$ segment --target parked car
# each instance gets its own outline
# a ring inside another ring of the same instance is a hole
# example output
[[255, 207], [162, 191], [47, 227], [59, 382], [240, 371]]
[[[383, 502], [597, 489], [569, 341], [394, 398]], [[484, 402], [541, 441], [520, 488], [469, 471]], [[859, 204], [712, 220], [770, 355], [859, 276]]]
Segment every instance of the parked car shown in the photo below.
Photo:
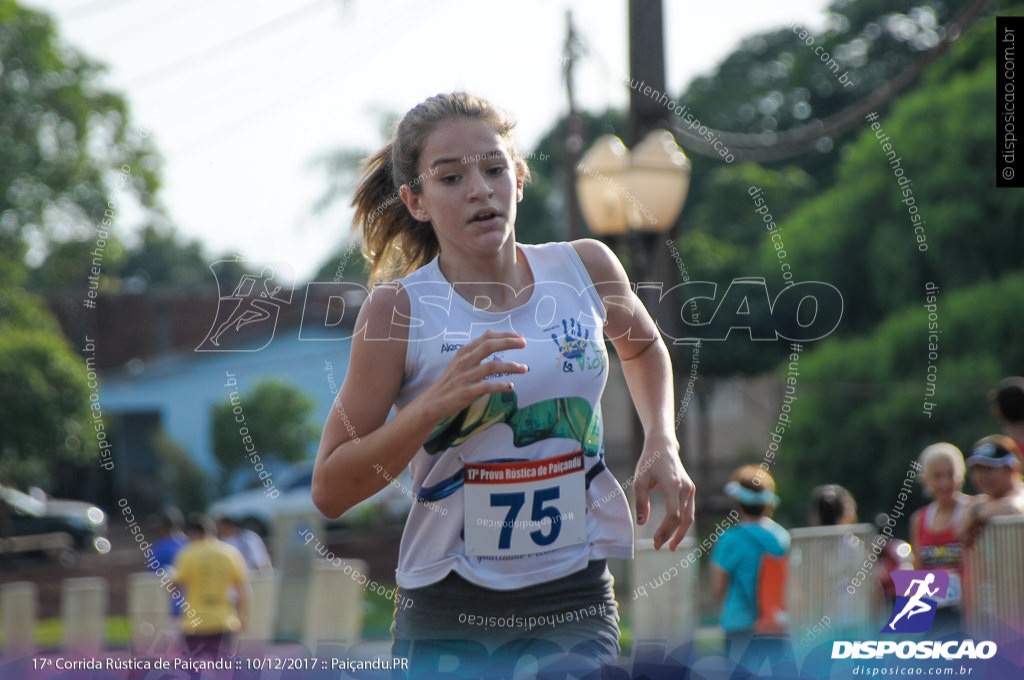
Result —
[[107, 537], [107, 518], [103, 510], [91, 504], [79, 501], [50, 498], [41, 493], [30, 495], [10, 487], [0, 486], [0, 552], [7, 554], [16, 553], [44, 553], [53, 555], [62, 563], [69, 566], [77, 562], [79, 555], [85, 553], [97, 553], [104, 554], [110, 551], [111, 545]]
[[[311, 488], [313, 469], [313, 461], [294, 464], [275, 477], [275, 485], [281, 494], [274, 498], [268, 498], [267, 489], [262, 486], [225, 497], [212, 504], [207, 511], [212, 516], [229, 516], [241, 526], [265, 536], [269, 534], [275, 516], [282, 513], [319, 513], [312, 500]], [[383, 523], [399, 523], [404, 521], [412, 505], [411, 494], [406, 492], [410, 486], [409, 480], [404, 479], [405, 490], [390, 484], [372, 497], [352, 508], [340, 518], [327, 521], [327, 528], [352, 528], [362, 526], [377, 526]]]

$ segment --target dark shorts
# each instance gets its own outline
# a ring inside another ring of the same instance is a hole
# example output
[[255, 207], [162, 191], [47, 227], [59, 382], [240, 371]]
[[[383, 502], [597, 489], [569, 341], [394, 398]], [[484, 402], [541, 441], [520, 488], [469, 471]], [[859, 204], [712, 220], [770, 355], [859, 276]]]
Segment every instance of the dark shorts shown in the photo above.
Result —
[[556, 580], [511, 591], [490, 590], [470, 583], [453, 572], [441, 581], [422, 588], [399, 589], [397, 601], [406, 605], [395, 609], [393, 656], [409, 659], [411, 677], [437, 671], [458, 664], [460, 670], [486, 675], [483, 669], [508, 669], [525, 656], [541, 659], [577, 661], [593, 669], [614, 664], [620, 650], [617, 604], [613, 592], [613, 579], [604, 560], [596, 560], [578, 572]]
[[209, 659], [214, 660], [228, 656], [232, 653], [232, 645], [234, 638], [234, 634], [230, 632], [200, 635], [184, 635], [184, 646], [186, 655], [193, 659]]

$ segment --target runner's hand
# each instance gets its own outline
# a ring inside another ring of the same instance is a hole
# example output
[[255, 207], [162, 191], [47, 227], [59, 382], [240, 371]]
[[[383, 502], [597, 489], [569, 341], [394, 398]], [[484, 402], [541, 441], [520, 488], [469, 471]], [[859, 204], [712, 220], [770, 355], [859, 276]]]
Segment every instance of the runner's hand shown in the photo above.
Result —
[[678, 459], [678, 445], [657, 447], [646, 442], [638, 464], [634, 479], [637, 509], [637, 521], [639, 525], [645, 525], [650, 514], [649, 494], [652, 489], [659, 489], [665, 501], [666, 515], [654, 534], [654, 546], [657, 551], [668, 541], [670, 550], [676, 550], [694, 521], [695, 503], [695, 486]]
[[[525, 373], [529, 370], [525, 364], [506, 361], [487, 361], [489, 357], [498, 352], [523, 348], [527, 345], [521, 334], [513, 332], [497, 332], [489, 330], [482, 335], [458, 349], [442, 374], [420, 397], [437, 421], [458, 413], [484, 394], [512, 391], [514, 387], [512, 376]], [[501, 374], [501, 379], [486, 379]]]

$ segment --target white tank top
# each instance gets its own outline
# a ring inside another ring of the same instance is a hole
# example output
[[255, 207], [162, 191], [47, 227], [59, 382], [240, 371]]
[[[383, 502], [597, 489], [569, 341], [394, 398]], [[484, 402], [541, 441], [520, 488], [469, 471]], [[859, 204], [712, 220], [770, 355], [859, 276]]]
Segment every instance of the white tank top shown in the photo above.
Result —
[[[578, 254], [568, 242], [518, 246], [531, 268], [535, 286], [522, 293], [522, 304], [508, 311], [490, 312], [478, 309], [454, 291], [439, 269], [437, 258], [399, 281], [409, 296], [411, 318], [403, 384], [395, 405], [403, 409], [438, 378], [458, 348], [488, 330], [514, 330], [526, 338], [526, 348], [498, 353], [497, 359], [526, 363], [530, 372], [496, 379], [514, 381], [514, 392], [483, 396], [460, 413], [440, 423], [408, 465], [417, 497], [406, 523], [400, 548], [396, 582], [403, 588], [422, 587], [441, 580], [452, 570], [470, 582], [492, 589], [509, 590], [553, 580], [583, 569], [591, 559], [632, 558], [633, 534], [632, 519], [624, 493], [604, 463], [603, 428], [599, 402], [607, 379], [607, 355], [604, 345], [604, 307]], [[578, 544], [522, 556], [468, 556], [464, 537], [464, 462], [532, 461], [560, 456], [582, 449], [586, 484], [586, 540]]]

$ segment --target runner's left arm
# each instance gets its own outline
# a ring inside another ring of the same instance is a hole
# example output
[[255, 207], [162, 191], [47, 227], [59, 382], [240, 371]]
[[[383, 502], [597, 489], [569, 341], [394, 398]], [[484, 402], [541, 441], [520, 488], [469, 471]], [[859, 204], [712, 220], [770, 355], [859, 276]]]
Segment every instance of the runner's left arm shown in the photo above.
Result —
[[621, 263], [608, 247], [596, 240], [584, 239], [572, 243], [584, 264], [605, 307], [606, 315], [605, 333], [612, 343], [620, 359], [624, 376], [644, 431], [644, 443], [634, 478], [638, 525], [646, 524], [650, 514], [649, 493], [657, 488], [665, 499], [666, 515], [653, 535], [656, 550], [667, 542], [672, 551], [677, 548], [694, 520], [694, 485], [679, 459], [679, 445], [675, 434], [672, 369], [669, 354], [653, 320], [633, 291]]

